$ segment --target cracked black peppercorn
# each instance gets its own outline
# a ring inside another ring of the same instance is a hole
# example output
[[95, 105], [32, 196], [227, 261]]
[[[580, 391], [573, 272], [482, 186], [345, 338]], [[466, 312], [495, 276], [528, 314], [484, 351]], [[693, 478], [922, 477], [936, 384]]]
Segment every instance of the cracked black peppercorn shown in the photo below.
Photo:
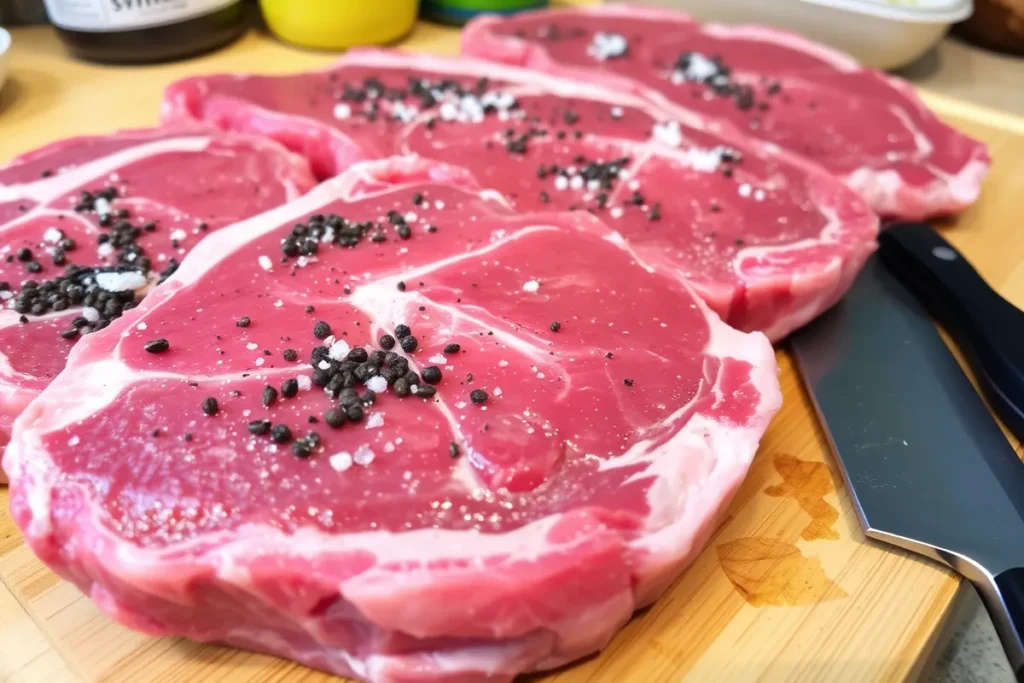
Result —
[[293, 378], [284, 380], [281, 386], [281, 395], [287, 398], [291, 398], [297, 395], [299, 387], [297, 380]]
[[283, 357], [285, 361], [292, 362], [296, 361], [298, 358], [297, 350], [289, 348], [283, 352]]
[[409, 336], [402, 337], [400, 343], [401, 347], [405, 352], [410, 353], [416, 349], [418, 345], [418, 341], [415, 337], [410, 334]]
[[475, 389], [470, 392], [470, 398], [473, 403], [478, 404], [482, 404], [486, 402], [489, 398], [489, 394], [485, 391], [481, 389]]
[[251, 319], [247, 316], [243, 316], [243, 317], [236, 321], [236, 326], [241, 328], [245, 328], [249, 327], [251, 323]]
[[208, 397], [203, 400], [201, 406], [202, 410], [206, 415], [211, 416], [218, 414], [219, 410], [219, 406], [215, 397]]
[[549, 329], [553, 332], [558, 332], [561, 328], [561, 323], [557, 321], [555, 321], [550, 324]]
[[339, 407], [340, 408], [333, 408], [327, 411], [324, 417], [325, 422], [332, 428], [337, 428], [342, 426], [346, 422], [347, 418], [345, 410]]
[[400, 324], [395, 327], [394, 331], [396, 338], [401, 339], [407, 336], [411, 335], [411, 330], [409, 326], [402, 324]]
[[437, 384], [442, 378], [442, 371], [436, 366], [428, 366], [422, 370], [421, 374], [423, 381], [429, 384]]
[[390, 350], [394, 348], [396, 341], [394, 337], [388, 334], [384, 334], [386, 335], [381, 336], [378, 343], [382, 348], [386, 350]]
[[278, 391], [272, 386], [268, 385], [263, 388], [261, 400], [264, 407], [269, 407], [275, 403], [278, 397]]
[[257, 436], [267, 435], [271, 430], [271, 422], [268, 420], [257, 420], [249, 423], [247, 428], [250, 433]]
[[163, 338], [159, 338], [146, 342], [144, 348], [146, 352], [153, 353], [161, 353], [167, 351], [170, 347], [168, 340]]
[[457, 343], [448, 343], [444, 348], [444, 354], [452, 354], [457, 353], [461, 350], [461, 346]]
[[282, 444], [288, 442], [292, 437], [292, 431], [285, 425], [279, 424], [272, 427], [271, 432], [271, 438], [275, 443]]
[[331, 326], [324, 321], [318, 321], [314, 327], [313, 333], [316, 338], [322, 340], [331, 335]]

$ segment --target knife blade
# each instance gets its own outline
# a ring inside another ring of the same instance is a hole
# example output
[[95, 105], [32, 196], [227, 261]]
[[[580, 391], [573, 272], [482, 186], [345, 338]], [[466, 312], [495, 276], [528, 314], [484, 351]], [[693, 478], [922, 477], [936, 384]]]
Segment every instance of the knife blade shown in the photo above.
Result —
[[866, 536], [927, 556], [949, 566], [973, 583], [991, 615], [1018, 681], [1024, 681], [1024, 467], [944, 342], [925, 309], [883, 263], [882, 255], [873, 255], [847, 295], [835, 307], [789, 338], [803, 380], [830, 441]]

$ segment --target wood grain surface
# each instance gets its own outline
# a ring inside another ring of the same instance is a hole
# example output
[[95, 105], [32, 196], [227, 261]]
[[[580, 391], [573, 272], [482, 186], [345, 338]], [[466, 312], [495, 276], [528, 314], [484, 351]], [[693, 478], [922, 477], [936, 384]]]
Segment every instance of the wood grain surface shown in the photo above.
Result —
[[[800, 681], [856, 682], [913, 680], [925, 666], [965, 588], [953, 574], [925, 560], [865, 540], [788, 354], [778, 351], [785, 405], [769, 430], [750, 473], [712, 542], [665, 596], [630, 622], [601, 655], [537, 678], [544, 681]], [[7, 491], [0, 490], [0, 681], [61, 683], [65, 681], [309, 682], [337, 679], [267, 656], [172, 638], [155, 639], [134, 633], [108, 620], [84, 595], [46, 569], [25, 546], [7, 511]], [[147, 67], [100, 67], [70, 60], [47, 28], [15, 30], [11, 83], [0, 96], [0, 161], [60, 137], [154, 124], [163, 86], [177, 78], [198, 73], [226, 71], [288, 72], [327, 64], [335, 57], [287, 47], [256, 30], [230, 48], [197, 60]], [[1024, 233], [1020, 218], [1024, 184], [1024, 120], [929, 94], [928, 99], [949, 122], [987, 142], [996, 161], [981, 202], [948, 225], [947, 236], [1009, 300], [1024, 308]], [[422, 24], [405, 41], [407, 48], [445, 53], [458, 51], [455, 31]]]

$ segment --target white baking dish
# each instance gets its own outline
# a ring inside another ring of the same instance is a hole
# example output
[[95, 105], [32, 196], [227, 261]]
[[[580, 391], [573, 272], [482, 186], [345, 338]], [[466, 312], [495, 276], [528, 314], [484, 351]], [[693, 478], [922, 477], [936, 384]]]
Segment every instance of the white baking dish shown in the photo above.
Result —
[[792, 30], [848, 53], [865, 65], [885, 69], [895, 69], [905, 66], [918, 59], [940, 40], [952, 24], [969, 17], [973, 11], [973, 0], [635, 0], [633, 4], [648, 4], [678, 9], [704, 21], [765, 24]]
[[0, 89], [1, 91], [6, 80], [8, 68], [10, 46], [11, 44], [11, 34], [0, 26]]

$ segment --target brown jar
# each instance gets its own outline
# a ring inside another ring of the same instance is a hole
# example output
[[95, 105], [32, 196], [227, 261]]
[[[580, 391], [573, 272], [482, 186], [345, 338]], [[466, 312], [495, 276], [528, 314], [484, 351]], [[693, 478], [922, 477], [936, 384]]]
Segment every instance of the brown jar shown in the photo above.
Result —
[[193, 56], [222, 46], [241, 36], [246, 26], [245, 8], [242, 0], [44, 0], [48, 14], [62, 40], [75, 55], [88, 60], [110, 63], [141, 63], [167, 61]]

